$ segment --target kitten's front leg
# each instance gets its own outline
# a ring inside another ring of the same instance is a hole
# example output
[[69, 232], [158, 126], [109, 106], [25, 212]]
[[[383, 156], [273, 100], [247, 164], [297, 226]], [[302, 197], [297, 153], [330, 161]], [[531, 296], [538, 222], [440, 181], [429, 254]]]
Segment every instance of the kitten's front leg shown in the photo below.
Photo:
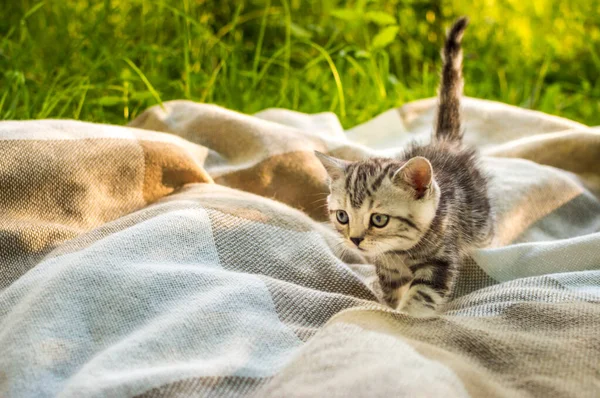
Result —
[[395, 309], [403, 296], [406, 292], [412, 279], [413, 279], [410, 270], [406, 269], [394, 269], [386, 268], [382, 266], [378, 266], [376, 270], [378, 275], [384, 299], [388, 305]]
[[445, 260], [430, 260], [411, 267], [414, 277], [407, 292], [402, 298], [398, 306], [398, 310], [402, 311], [414, 316], [423, 317], [429, 317], [435, 315], [440, 306], [444, 304], [451, 290], [454, 281], [456, 268], [452, 262]]

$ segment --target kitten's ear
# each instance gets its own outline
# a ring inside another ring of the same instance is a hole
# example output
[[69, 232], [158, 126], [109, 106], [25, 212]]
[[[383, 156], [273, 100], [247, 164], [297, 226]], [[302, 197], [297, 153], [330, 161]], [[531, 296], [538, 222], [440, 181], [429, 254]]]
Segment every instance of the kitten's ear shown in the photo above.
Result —
[[424, 197], [432, 182], [433, 172], [430, 162], [424, 157], [417, 156], [417, 157], [412, 158], [395, 173], [392, 179], [395, 185], [404, 186], [409, 185], [415, 192], [415, 198], [420, 199]]
[[329, 176], [333, 181], [344, 176], [345, 169], [348, 163], [347, 161], [335, 158], [324, 154], [318, 151], [313, 151], [325, 168]]

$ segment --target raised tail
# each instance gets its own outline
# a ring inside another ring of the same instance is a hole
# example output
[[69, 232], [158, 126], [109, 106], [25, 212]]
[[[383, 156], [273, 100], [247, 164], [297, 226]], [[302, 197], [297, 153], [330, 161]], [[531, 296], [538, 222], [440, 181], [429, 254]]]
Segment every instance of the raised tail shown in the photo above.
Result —
[[441, 76], [441, 81], [438, 94], [439, 98], [438, 112], [434, 135], [436, 139], [449, 141], [460, 142], [462, 138], [460, 99], [462, 95], [464, 83], [462, 73], [462, 54], [461, 41], [465, 30], [468, 24], [468, 18], [461, 16], [452, 26], [448, 31], [446, 40], [442, 52], [443, 64]]

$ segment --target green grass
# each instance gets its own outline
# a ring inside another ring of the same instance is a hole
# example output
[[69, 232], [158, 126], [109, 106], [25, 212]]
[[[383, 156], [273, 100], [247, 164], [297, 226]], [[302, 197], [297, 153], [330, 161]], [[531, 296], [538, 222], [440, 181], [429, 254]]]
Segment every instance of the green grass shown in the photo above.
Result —
[[308, 112], [334, 111], [346, 127], [360, 123], [385, 110], [414, 100], [435, 95], [438, 80], [439, 52], [445, 29], [454, 17], [465, 14], [471, 16], [471, 24], [464, 39], [466, 95], [501, 101], [570, 118], [591, 125], [600, 125], [600, 2], [553, 0], [480, 0], [440, 1], [396, 0], [383, 1], [285, 0], [45, 0], [3, 0], [0, 24], [0, 119], [74, 118], [90, 121], [123, 124], [139, 115], [144, 109], [162, 101], [179, 98], [215, 103], [250, 114], [268, 107], [283, 107]]

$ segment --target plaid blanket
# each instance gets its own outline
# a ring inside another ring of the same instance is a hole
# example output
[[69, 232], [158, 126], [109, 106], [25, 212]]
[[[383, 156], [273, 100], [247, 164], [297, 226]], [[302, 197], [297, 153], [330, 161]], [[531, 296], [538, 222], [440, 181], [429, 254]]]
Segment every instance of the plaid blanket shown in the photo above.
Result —
[[307, 115], [273, 108], [250, 117], [212, 105], [175, 101], [148, 110], [126, 127], [53, 120], [0, 123], [0, 397], [232, 397], [253, 395], [263, 397], [387, 397], [391, 396], [598, 397], [600, 386], [600, 132], [571, 121], [487, 101], [465, 99], [466, 139], [486, 153], [485, 165], [492, 177], [492, 194], [498, 214], [498, 233], [492, 246], [476, 252], [464, 266], [454, 296], [439, 318], [415, 319], [380, 305], [381, 294], [373, 268], [362, 257], [341, 253], [338, 239], [324, 222], [325, 172], [311, 151], [317, 150], [351, 160], [371, 155], [392, 155], [410, 139], [428, 139], [436, 101], [422, 100], [391, 111], [346, 132], [332, 114]]

